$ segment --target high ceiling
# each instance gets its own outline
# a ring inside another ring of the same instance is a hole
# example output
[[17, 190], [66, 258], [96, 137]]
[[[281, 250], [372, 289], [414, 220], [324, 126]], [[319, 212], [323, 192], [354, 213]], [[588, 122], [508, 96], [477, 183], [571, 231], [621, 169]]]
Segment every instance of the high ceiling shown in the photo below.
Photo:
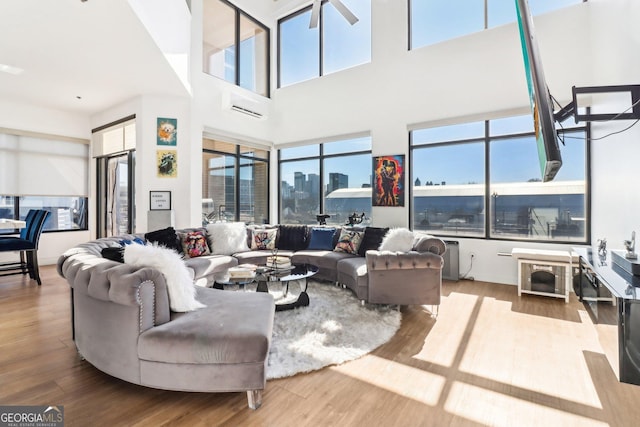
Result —
[[126, 0], [91, 0], [84, 2], [77, 0], [5, 0], [0, 3], [0, 14], [2, 21], [0, 28], [0, 63], [23, 69], [23, 74], [15, 75], [0, 72], [0, 98], [5, 101], [36, 105], [66, 111], [89, 114], [100, 111], [141, 94], [149, 93], [173, 95], [186, 95], [186, 90], [131, 8]]
[[[90, 115], [142, 94], [154, 94], [187, 96], [186, 90], [126, 0], [1, 0], [0, 7], [2, 22], [0, 29], [0, 63], [25, 70], [19, 75], [0, 72], [0, 100], [33, 105]], [[291, 11], [311, 2], [311, 0], [233, 0], [234, 4], [268, 25]]]

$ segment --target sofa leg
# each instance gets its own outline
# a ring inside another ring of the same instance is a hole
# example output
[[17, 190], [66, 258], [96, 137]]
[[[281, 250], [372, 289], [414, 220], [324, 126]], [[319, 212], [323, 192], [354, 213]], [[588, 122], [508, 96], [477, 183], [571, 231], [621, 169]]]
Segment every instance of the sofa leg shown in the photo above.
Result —
[[249, 408], [254, 410], [258, 409], [261, 405], [262, 401], [262, 390], [248, 390], [247, 392], [248, 404]]

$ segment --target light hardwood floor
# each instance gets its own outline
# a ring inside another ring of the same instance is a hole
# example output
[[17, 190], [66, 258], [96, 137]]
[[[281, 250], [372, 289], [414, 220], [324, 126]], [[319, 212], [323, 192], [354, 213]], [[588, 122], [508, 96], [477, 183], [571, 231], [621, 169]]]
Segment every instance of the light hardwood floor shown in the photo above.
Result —
[[[595, 327], [574, 294], [567, 305], [562, 300], [526, 295], [518, 298], [516, 287], [479, 282], [444, 282], [444, 295], [437, 320], [423, 307], [403, 307], [402, 328], [390, 342], [361, 359], [305, 375], [267, 382], [261, 409], [254, 411], [247, 408], [245, 392], [212, 394], [169, 392], [136, 386], [107, 376], [78, 358], [70, 333], [69, 292], [66, 282], [58, 276], [53, 266], [41, 267], [42, 287], [20, 276], [0, 277], [0, 405], [64, 405], [66, 426], [530, 426], [631, 426], [640, 424], [640, 386], [619, 383], [600, 342], [615, 347], [615, 340], [599, 340]], [[603, 334], [615, 334], [615, 326], [597, 326]]]

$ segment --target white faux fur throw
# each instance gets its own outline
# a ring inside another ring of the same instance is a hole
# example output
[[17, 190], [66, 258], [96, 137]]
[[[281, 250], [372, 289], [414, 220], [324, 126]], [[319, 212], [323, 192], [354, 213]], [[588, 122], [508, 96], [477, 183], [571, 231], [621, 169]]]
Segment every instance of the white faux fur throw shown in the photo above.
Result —
[[412, 231], [406, 228], [391, 228], [384, 237], [379, 248], [380, 251], [407, 252], [413, 249], [414, 235]]
[[151, 267], [160, 271], [164, 276], [167, 284], [170, 308], [175, 312], [181, 312], [192, 311], [206, 306], [195, 299], [196, 291], [193, 280], [189, 271], [178, 253], [173, 250], [153, 244], [142, 245], [140, 244], [131, 244], [125, 246], [124, 253], [124, 262], [127, 264], [142, 267]]

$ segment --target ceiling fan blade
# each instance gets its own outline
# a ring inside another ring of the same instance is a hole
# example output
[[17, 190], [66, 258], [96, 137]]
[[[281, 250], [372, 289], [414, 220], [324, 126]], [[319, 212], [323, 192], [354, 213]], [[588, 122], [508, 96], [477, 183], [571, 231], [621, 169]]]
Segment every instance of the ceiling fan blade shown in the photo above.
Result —
[[310, 29], [315, 28], [318, 26], [320, 7], [321, 9], [321, 0], [314, 0], [313, 4], [312, 9], [311, 17], [309, 27]]
[[329, 0], [329, 1], [348, 22], [352, 25], [353, 25], [358, 22], [358, 18], [343, 4], [341, 0]]

